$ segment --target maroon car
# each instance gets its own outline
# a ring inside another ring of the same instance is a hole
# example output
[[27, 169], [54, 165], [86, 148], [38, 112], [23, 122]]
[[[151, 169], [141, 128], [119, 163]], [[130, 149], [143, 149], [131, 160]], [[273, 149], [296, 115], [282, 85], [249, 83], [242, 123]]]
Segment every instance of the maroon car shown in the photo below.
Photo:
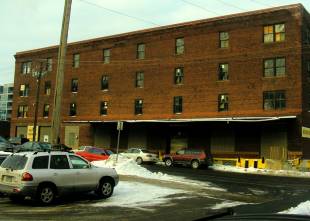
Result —
[[193, 169], [197, 169], [200, 165], [204, 165], [208, 167], [208, 166], [212, 165], [212, 159], [211, 154], [206, 154], [208, 153], [204, 150], [198, 149], [181, 149], [176, 152], [177, 153], [168, 154], [164, 155], [163, 160], [164, 161], [166, 166], [171, 166], [174, 164], [190, 165]]

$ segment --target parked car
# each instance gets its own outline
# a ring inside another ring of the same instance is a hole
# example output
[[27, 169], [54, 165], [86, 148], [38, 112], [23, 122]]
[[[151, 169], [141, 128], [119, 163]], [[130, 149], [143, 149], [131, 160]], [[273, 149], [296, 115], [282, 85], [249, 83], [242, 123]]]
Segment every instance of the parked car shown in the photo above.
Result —
[[158, 154], [153, 153], [150, 151], [146, 149], [142, 148], [129, 148], [128, 150], [120, 154], [122, 155], [132, 159], [136, 160], [137, 164], [141, 164], [144, 162], [155, 163], [159, 161]]
[[51, 144], [50, 143], [40, 142], [36, 142], [30, 141], [28, 142], [27, 142], [19, 146], [18, 152], [33, 151], [45, 151], [53, 149], [51, 148]]
[[50, 151], [48, 152], [28, 152], [16, 153], [9, 156], [4, 160], [0, 167], [0, 192], [8, 194], [12, 201], [23, 200], [26, 196], [39, 201], [43, 205], [48, 205], [52, 203], [57, 196], [68, 194], [94, 191], [101, 198], [109, 198], [113, 193], [114, 187], [118, 184], [119, 178], [115, 170], [111, 168], [99, 168], [91, 164], [86, 160], [71, 152], [57, 151]]
[[208, 166], [212, 165], [213, 160], [211, 154], [207, 154], [205, 150], [197, 149], [181, 149], [177, 151], [176, 152], [176, 153], [169, 154], [165, 154], [163, 158], [163, 162], [164, 161], [166, 166], [171, 166], [174, 164], [190, 165], [193, 169], [197, 169], [200, 165], [204, 165]]
[[113, 154], [114, 153], [110, 150], [107, 150], [100, 148], [89, 146], [88, 146], [81, 150], [76, 152], [76, 154], [81, 156], [88, 160], [89, 161], [93, 161], [104, 160], [108, 159], [111, 154]]

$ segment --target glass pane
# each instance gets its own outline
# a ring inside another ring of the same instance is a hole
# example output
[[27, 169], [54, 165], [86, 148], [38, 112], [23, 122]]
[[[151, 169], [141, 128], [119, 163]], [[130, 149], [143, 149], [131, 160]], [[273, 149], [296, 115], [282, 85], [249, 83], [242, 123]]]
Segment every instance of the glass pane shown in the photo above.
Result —
[[273, 34], [267, 34], [265, 35], [264, 36], [264, 42], [273, 42]]
[[273, 33], [273, 26], [271, 25], [269, 26], [265, 26], [264, 29], [264, 34], [268, 34]]
[[225, 40], [229, 39], [229, 35], [228, 32], [220, 32], [220, 40]]
[[276, 24], [275, 27], [275, 31], [276, 33], [281, 32], [285, 32], [285, 24]]

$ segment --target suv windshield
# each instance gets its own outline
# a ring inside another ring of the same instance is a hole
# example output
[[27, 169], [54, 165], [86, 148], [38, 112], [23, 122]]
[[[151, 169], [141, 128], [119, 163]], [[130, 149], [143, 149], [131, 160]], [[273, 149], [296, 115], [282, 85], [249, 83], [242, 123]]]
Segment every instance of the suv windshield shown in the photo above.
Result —
[[28, 158], [25, 156], [15, 155], [11, 155], [6, 158], [1, 165], [2, 168], [6, 168], [15, 170], [19, 170], [24, 169], [26, 163]]

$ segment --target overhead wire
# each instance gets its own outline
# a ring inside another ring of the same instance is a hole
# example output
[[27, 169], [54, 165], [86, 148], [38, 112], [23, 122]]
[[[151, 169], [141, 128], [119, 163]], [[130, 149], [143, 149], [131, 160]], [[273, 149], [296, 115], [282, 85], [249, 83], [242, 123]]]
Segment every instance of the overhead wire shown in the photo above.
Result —
[[199, 8], [210, 13], [217, 15], [222, 15], [216, 12], [206, 8], [202, 6], [187, 0], [180, 0], [183, 2], [189, 5], [193, 6], [197, 8]]
[[228, 3], [223, 0], [216, 0], [219, 2], [230, 7], [235, 8], [242, 11], [246, 11], [247, 10], [240, 7], [230, 3]]

